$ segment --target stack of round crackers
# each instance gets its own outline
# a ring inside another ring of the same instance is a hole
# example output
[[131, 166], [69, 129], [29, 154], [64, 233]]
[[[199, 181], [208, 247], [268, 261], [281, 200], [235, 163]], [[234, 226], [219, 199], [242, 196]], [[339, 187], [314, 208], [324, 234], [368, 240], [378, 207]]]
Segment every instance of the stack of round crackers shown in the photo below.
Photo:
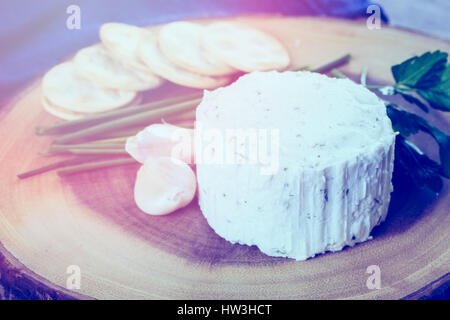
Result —
[[58, 117], [69, 120], [76, 119], [117, 108], [138, 104], [142, 98], [140, 92], [158, 88], [166, 80], [182, 86], [201, 89], [212, 89], [229, 84], [235, 72], [245, 72], [279, 70], [286, 69], [291, 60], [285, 48], [276, 38], [261, 31], [242, 24], [230, 22], [217, 22], [206, 26], [190, 22], [181, 21], [164, 25], [157, 32], [135, 26], [119, 23], [106, 23], [100, 29], [101, 43], [80, 50], [71, 61], [55, 66], [44, 76], [42, 84], [43, 92], [42, 102], [45, 110]]

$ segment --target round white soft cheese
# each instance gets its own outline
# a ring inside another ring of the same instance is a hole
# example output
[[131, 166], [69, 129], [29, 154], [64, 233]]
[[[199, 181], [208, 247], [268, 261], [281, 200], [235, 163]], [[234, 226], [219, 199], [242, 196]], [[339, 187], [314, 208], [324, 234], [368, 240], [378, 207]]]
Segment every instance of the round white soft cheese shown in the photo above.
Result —
[[258, 246], [261, 251], [271, 256], [280, 256], [303, 260], [323, 252], [340, 250], [345, 246], [368, 240], [372, 229], [386, 219], [392, 186], [391, 181], [393, 166], [395, 135], [384, 104], [377, 96], [362, 86], [349, 80], [329, 78], [321, 74], [306, 72], [273, 72], [248, 73], [230, 86], [206, 92], [197, 110], [196, 143], [197, 170], [200, 207], [210, 226], [221, 236], [230, 242]]

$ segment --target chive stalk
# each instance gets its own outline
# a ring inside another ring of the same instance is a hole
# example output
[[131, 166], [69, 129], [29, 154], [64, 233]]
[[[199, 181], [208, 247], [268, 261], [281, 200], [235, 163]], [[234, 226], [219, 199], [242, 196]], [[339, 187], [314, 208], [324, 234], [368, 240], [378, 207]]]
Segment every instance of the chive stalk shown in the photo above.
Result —
[[324, 73], [325, 73], [333, 69], [341, 66], [346, 64], [350, 61], [351, 57], [351, 55], [349, 54], [347, 54], [323, 65], [312, 69], [313, 72]]
[[129, 164], [137, 163], [135, 159], [129, 158], [119, 159], [96, 162], [94, 162], [71, 166], [61, 169], [57, 170], [57, 174], [60, 176], [65, 176], [77, 173], [88, 171], [105, 168]]
[[55, 124], [36, 128], [36, 133], [39, 135], [44, 135], [63, 134], [77, 131], [107, 121], [118, 119], [132, 115], [169, 106], [176, 103], [189, 102], [196, 104], [200, 102], [201, 95], [197, 93], [191, 95], [160, 100], [142, 105], [117, 109], [111, 111], [103, 112], [99, 114], [88, 116], [81, 119], [59, 122]]
[[169, 107], [158, 109], [148, 111], [109, 121], [71, 133], [63, 135], [55, 139], [53, 143], [62, 144], [70, 142], [83, 140], [88, 138], [92, 139], [105, 134], [113, 133], [118, 130], [124, 129], [128, 129], [132, 127], [140, 126], [144, 127], [150, 123], [159, 120], [164, 117], [169, 116], [182, 111], [186, 111], [196, 107], [196, 105], [201, 101], [196, 100], [176, 104]]
[[24, 179], [37, 175], [50, 171], [68, 166], [70, 166], [78, 164], [83, 163], [89, 160], [93, 160], [100, 159], [100, 157], [98, 156], [93, 156], [89, 159], [86, 157], [77, 157], [60, 161], [51, 164], [35, 169], [22, 173], [16, 176], [20, 179]]

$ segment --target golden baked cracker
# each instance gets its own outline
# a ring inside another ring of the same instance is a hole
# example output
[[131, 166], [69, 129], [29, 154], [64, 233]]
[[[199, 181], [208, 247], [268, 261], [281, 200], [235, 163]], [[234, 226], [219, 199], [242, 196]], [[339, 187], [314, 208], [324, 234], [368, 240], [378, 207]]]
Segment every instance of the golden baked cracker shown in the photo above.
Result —
[[218, 77], [214, 77], [197, 74], [181, 68], [169, 61], [160, 51], [156, 35], [152, 32], [147, 30], [143, 36], [139, 46], [139, 53], [141, 58], [148, 66], [152, 71], [163, 78], [180, 85], [188, 87], [207, 89], [213, 89], [224, 85], [229, 82], [229, 77], [224, 76]]
[[201, 46], [202, 37], [205, 27], [199, 24], [185, 21], [179, 21], [165, 25], [160, 31], [158, 35], [159, 46], [162, 52], [170, 61], [186, 70], [196, 73], [212, 76], [217, 76], [230, 74], [236, 72], [237, 70], [210, 55], [205, 55], [205, 51]]
[[106, 23], [101, 26], [99, 34], [101, 40], [105, 47], [122, 62], [127, 65], [140, 71], [145, 72], [149, 71], [147, 66], [141, 61], [138, 55], [138, 46], [141, 38], [141, 34], [144, 29], [136, 26], [122, 23]]
[[44, 110], [45, 110], [49, 113], [61, 119], [68, 120], [75, 120], [80, 119], [86, 116], [86, 114], [85, 113], [73, 112], [57, 106], [51, 103], [48, 99], [43, 96], [41, 100]]
[[73, 62], [66, 62], [56, 66], [46, 73], [42, 81], [42, 88], [44, 96], [54, 105], [61, 106], [70, 111], [86, 113], [94, 113], [114, 109], [129, 104], [136, 96], [136, 92], [113, 89], [103, 88], [83, 77], [77, 72]]
[[[52, 103], [44, 96], [42, 96], [41, 101], [43, 107], [46, 111], [54, 116], [64, 120], [75, 120], [83, 118], [87, 116], [93, 115], [92, 113], [88, 113], [76, 112], [68, 110], [62, 107], [56, 105]], [[142, 101], [142, 95], [138, 94], [134, 100], [124, 107], [139, 105]]]
[[162, 79], [152, 73], [148, 72], [139, 71], [126, 66], [107, 51], [103, 45], [95, 45], [80, 50], [74, 58], [75, 66], [78, 72], [90, 80], [103, 86], [109, 88], [130, 91], [144, 91], [158, 87], [162, 83]]
[[257, 71], [282, 70], [286, 68], [290, 62], [289, 54], [283, 45], [275, 38], [259, 30], [238, 23], [226, 22], [218, 22], [207, 26], [202, 39], [202, 45], [206, 52], [212, 56], [239, 70], [247, 72]]

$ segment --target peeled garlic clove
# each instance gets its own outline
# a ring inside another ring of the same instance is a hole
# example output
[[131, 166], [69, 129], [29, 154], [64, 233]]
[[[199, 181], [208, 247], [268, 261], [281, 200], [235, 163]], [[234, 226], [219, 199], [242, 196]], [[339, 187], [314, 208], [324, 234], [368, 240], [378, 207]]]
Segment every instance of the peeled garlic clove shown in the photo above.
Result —
[[175, 158], [187, 163], [193, 163], [193, 159], [194, 155], [193, 150], [193, 142], [194, 130], [175, 126], [168, 124], [153, 124], [142, 130], [135, 136], [128, 138], [125, 147], [126, 151], [135, 159], [139, 162], [144, 163], [149, 157], [170, 157]]
[[140, 209], [146, 213], [153, 215], [165, 215], [185, 206], [191, 202], [195, 195], [197, 183], [195, 174], [189, 165], [175, 158], [163, 157], [158, 158], [148, 158], [138, 171], [134, 191], [135, 202]]

